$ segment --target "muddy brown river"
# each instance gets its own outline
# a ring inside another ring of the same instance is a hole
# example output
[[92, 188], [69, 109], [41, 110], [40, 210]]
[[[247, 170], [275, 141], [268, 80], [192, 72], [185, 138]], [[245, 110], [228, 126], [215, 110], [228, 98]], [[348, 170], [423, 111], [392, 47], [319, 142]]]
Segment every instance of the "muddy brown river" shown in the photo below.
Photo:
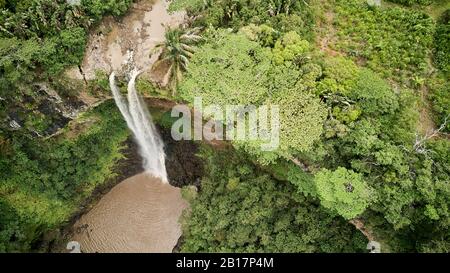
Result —
[[80, 250], [87, 253], [98, 252], [102, 253], [125, 252], [166, 253], [172, 251], [181, 235], [181, 228], [179, 220], [183, 210], [189, 205], [181, 196], [180, 189], [158, 180], [146, 174], [140, 174], [125, 180], [116, 186], [108, 193], [86, 214], [79, 219], [74, 226], [74, 235], [72, 239], [80, 244]]

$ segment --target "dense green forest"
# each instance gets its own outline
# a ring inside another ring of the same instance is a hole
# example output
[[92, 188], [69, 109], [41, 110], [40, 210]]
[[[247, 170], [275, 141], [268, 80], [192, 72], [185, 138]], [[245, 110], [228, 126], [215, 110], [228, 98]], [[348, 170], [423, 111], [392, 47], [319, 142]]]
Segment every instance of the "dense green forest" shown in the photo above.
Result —
[[[185, 77], [177, 91], [183, 99], [189, 101], [199, 93], [208, 103], [233, 104], [259, 104], [276, 101], [281, 109], [280, 149], [273, 153], [261, 153], [250, 143], [233, 143], [237, 150], [244, 151], [258, 164], [271, 171], [279, 179], [291, 182], [296, 192], [318, 201], [332, 215], [338, 215], [345, 219], [359, 218], [388, 251], [432, 251], [447, 252], [449, 248], [448, 226], [449, 182], [449, 143], [444, 132], [449, 130], [445, 122], [449, 112], [447, 56], [448, 35], [444, 34], [448, 28], [445, 14], [437, 21], [419, 9], [373, 7], [362, 1], [337, 1], [322, 1], [324, 5], [297, 1], [217, 1], [213, 6], [201, 1], [175, 1], [174, 8], [183, 7], [193, 14], [202, 14], [193, 25], [205, 27], [205, 41], [192, 57]], [[418, 108], [424, 107], [422, 92], [429, 92], [438, 125], [443, 124], [439, 137], [420, 136], [431, 132], [421, 132]], [[220, 247], [222, 242], [205, 242], [197, 236], [187, 236], [186, 251], [196, 246], [203, 250]], [[208, 215], [188, 221], [190, 231], [208, 224]], [[264, 10], [271, 9], [274, 14], [256, 11], [266, 3]], [[351, 192], [344, 187], [345, 181], [351, 181]], [[295, 162], [308, 166], [306, 174]], [[227, 28], [222, 31], [210, 25]], [[323, 45], [323, 39], [328, 39], [329, 45]], [[227, 86], [223, 85], [222, 78], [226, 78]], [[300, 30], [295, 29], [299, 25], [305, 26]], [[433, 59], [438, 69], [432, 66]], [[327, 21], [336, 18], [332, 24]], [[223, 247], [229, 247], [225, 240]], [[218, 213], [212, 210], [211, 216]]]
[[295, 190], [295, 186], [289, 183], [281, 183], [256, 167], [247, 159], [245, 154], [238, 154], [227, 152], [216, 152], [206, 148], [200, 154], [207, 160], [208, 174], [202, 182], [202, 191], [196, 198], [187, 188], [185, 194], [188, 200], [195, 198], [192, 207], [192, 214], [187, 214], [184, 229], [185, 242], [182, 246], [182, 251], [189, 252], [347, 252], [364, 251], [366, 244], [366, 238], [350, 224], [336, 215], [331, 215], [312, 199]]
[[[229, 104], [279, 105], [281, 122], [279, 149], [269, 152], [260, 151], [258, 141], [232, 141], [229, 149], [218, 151], [204, 145], [198, 155], [204, 160], [207, 171], [198, 192], [189, 187], [182, 190], [192, 209], [183, 216], [182, 252], [364, 252], [369, 237], [381, 243], [383, 252], [450, 252], [449, 220], [450, 188], [450, 86], [450, 2], [443, 0], [413, 0], [383, 1], [380, 7], [363, 0], [332, 0], [310, 1], [278, 0], [172, 0], [169, 7], [171, 11], [185, 10], [190, 20], [186, 28], [168, 30], [162, 47], [164, 60], [171, 63], [170, 83], [166, 97], [193, 105], [194, 97], [202, 97], [204, 104]], [[63, 97], [77, 98], [77, 84], [67, 80], [62, 73], [69, 67], [81, 64], [89, 31], [105, 16], [121, 17], [130, 7], [133, 0], [82, 0], [80, 5], [70, 5], [66, 1], [34, 0], [18, 1], [0, 0], [0, 119], [5, 120], [14, 112], [27, 124], [20, 130], [13, 130], [3, 121], [0, 130], [0, 251], [34, 251], [43, 234], [64, 224], [96, 187], [114, 175], [114, 164], [122, 155], [123, 142], [130, 136], [125, 124], [113, 103], [106, 103], [86, 113], [65, 127], [59, 136], [48, 138], [38, 137], [33, 132], [43, 134], [53, 121], [37, 110], [41, 94], [37, 91], [34, 82], [46, 82]], [[104, 77], [89, 83], [89, 88], [110, 92]], [[72, 123], [89, 124], [71, 138]], [[363, 225], [366, 237], [354, 225], [355, 221]], [[142, 89], [159, 89], [142, 82]]]

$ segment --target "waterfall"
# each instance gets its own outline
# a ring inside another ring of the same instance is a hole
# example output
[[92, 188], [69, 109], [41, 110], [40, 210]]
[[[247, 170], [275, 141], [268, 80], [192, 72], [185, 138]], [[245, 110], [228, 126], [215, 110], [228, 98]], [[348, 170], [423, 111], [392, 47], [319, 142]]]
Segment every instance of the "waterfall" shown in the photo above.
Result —
[[126, 99], [120, 94], [120, 90], [115, 83], [115, 76], [114, 71], [110, 76], [109, 80], [114, 99], [129, 128], [132, 132], [139, 147], [139, 152], [143, 159], [143, 168], [152, 175], [159, 178], [166, 183], [168, 182], [167, 174], [165, 164], [165, 156], [163, 148], [164, 144], [154, 124], [151, 116], [142, 98], [137, 93], [135, 86], [135, 81], [140, 72], [134, 69], [131, 74], [131, 78], [128, 84], [128, 94]]

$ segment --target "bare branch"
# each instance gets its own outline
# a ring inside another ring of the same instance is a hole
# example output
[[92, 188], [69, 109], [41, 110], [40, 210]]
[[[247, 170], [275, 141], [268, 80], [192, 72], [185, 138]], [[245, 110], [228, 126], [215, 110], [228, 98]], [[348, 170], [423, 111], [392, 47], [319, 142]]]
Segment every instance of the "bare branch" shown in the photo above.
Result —
[[416, 139], [413, 148], [417, 153], [422, 154], [426, 154], [430, 151], [426, 148], [426, 142], [431, 139], [438, 136], [446, 127], [449, 121], [450, 115], [448, 115], [444, 120], [444, 121], [440, 126], [439, 128], [431, 131], [426, 134], [424, 135], [426, 136], [420, 136], [417, 132], [416, 135]]

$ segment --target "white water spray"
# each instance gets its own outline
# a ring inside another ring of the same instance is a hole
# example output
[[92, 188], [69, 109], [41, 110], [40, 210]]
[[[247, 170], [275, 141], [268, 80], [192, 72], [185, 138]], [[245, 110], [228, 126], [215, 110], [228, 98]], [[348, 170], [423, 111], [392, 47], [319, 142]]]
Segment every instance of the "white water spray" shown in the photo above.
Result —
[[167, 174], [165, 164], [165, 156], [163, 148], [163, 142], [154, 124], [151, 116], [141, 97], [138, 96], [135, 86], [135, 81], [140, 72], [134, 69], [131, 74], [131, 78], [128, 84], [128, 94], [126, 99], [121, 95], [119, 90], [115, 83], [115, 76], [114, 71], [110, 76], [109, 80], [114, 99], [128, 126], [132, 132], [139, 146], [139, 151], [143, 159], [143, 168], [152, 175], [161, 179], [164, 183], [168, 183]]

